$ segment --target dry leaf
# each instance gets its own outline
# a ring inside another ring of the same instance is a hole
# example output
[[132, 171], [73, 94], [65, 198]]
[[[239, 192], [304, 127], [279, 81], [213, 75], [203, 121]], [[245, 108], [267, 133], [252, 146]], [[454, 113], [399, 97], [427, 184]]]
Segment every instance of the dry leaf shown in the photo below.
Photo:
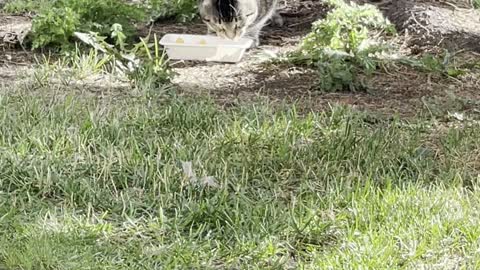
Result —
[[219, 186], [214, 177], [212, 176], [205, 176], [207, 177], [203, 177], [201, 182], [203, 186], [211, 187], [214, 188], [218, 188]]
[[193, 184], [197, 182], [198, 181], [196, 176], [193, 170], [192, 162], [188, 161], [190, 162], [182, 162], [182, 166], [185, 177]]
[[212, 176], [207, 176], [203, 177], [199, 180], [196, 175], [193, 169], [193, 166], [191, 161], [187, 161], [189, 162], [182, 162], [182, 167], [185, 178], [193, 185], [197, 185], [201, 186], [206, 187], [218, 188], [219, 186], [214, 177]]

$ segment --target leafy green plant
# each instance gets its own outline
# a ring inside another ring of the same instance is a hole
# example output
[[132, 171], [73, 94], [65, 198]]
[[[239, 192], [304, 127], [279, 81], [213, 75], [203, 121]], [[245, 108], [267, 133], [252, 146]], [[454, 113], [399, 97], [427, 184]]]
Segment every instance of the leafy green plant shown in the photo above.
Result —
[[139, 63], [129, 74], [131, 80], [135, 83], [137, 87], [151, 87], [155, 88], [169, 81], [172, 75], [172, 72], [169, 68], [166, 55], [160, 47], [156, 35], [154, 35], [154, 40], [153, 44], [147, 42], [148, 38], [142, 38], [138, 46], [131, 50], [131, 53], [141, 59]]
[[81, 24], [79, 15], [70, 8], [67, 7], [63, 8], [54, 8], [46, 10], [34, 18], [32, 26], [33, 44], [32, 43], [33, 48], [37, 48], [52, 44], [64, 45], [68, 43], [70, 38], [74, 32]]
[[422, 69], [428, 72], [433, 72], [443, 74], [449, 76], [456, 77], [465, 73], [465, 72], [462, 68], [457, 66], [456, 64], [452, 62], [454, 56], [447, 51], [445, 51], [444, 54], [439, 57], [434, 55], [428, 54], [424, 55], [419, 61]]
[[398, 59], [398, 63], [412, 67], [420, 71], [425, 72], [439, 74], [443, 76], [457, 77], [465, 74], [467, 70], [473, 68], [475, 65], [475, 63], [465, 62], [467, 63], [457, 63], [457, 55], [446, 50], [441, 54], [436, 55], [434, 54], [424, 54], [419, 58], [409, 57], [405, 57]]
[[149, 37], [141, 38], [139, 43], [131, 45], [126, 42], [126, 37], [123, 31], [122, 26], [118, 24], [114, 24], [111, 28], [111, 32], [110, 36], [114, 41], [115, 45], [111, 44], [106, 41], [107, 37], [98, 35], [97, 33], [91, 32], [89, 34], [76, 32], [75, 34], [80, 40], [107, 55], [113, 69], [110, 71], [116, 71], [127, 75], [134, 84], [139, 87], [157, 87], [168, 82], [173, 74], [168, 65], [168, 60], [165, 53], [159, 47], [156, 35], [154, 35], [154, 43], [148, 43]]
[[346, 89], [354, 90], [360, 86], [357, 77], [359, 72], [369, 74], [376, 70], [379, 64], [380, 54], [388, 50], [388, 46], [372, 38], [374, 34], [383, 31], [389, 33], [394, 33], [395, 29], [374, 6], [368, 5], [361, 6], [335, 1], [334, 9], [328, 14], [326, 18], [314, 23], [312, 31], [301, 42], [300, 49], [289, 57], [290, 61], [299, 64], [304, 64], [317, 68], [321, 77], [319, 82], [321, 90], [334, 91]]
[[130, 38], [135, 32], [133, 25], [139, 22], [144, 22], [149, 19], [154, 20], [169, 18], [173, 18], [177, 21], [182, 22], [192, 21], [197, 15], [197, 4], [196, 0], [145, 0], [138, 4], [127, 3], [127, 1], [109, 0], [13, 0], [5, 5], [5, 10], [10, 13], [18, 13], [31, 12], [37, 15], [33, 19], [32, 34], [33, 48], [39, 48], [47, 46], [57, 46], [66, 47], [72, 45], [70, 42], [74, 31], [87, 32], [97, 32], [101, 35], [108, 36], [110, 33], [110, 27], [114, 24], [122, 24], [126, 40]]
[[120, 24], [124, 27], [123, 31], [127, 34], [130, 34], [134, 30], [132, 24], [133, 23], [142, 21], [146, 19], [145, 9], [139, 6], [128, 4], [124, 1], [112, 0], [65, 0], [59, 6], [69, 7], [78, 12], [82, 21], [82, 26], [81, 31], [86, 31], [86, 30], [99, 32], [101, 34], [109, 34], [110, 28], [113, 24]]
[[145, 11], [140, 7], [128, 4], [122, 1], [110, 0], [60, 0], [55, 2], [51, 6], [41, 9], [33, 21], [32, 31], [33, 41], [33, 48], [43, 47], [49, 45], [57, 45], [64, 46], [68, 44], [75, 31], [79, 31], [86, 32], [90, 31], [97, 32], [102, 35], [108, 35], [110, 32], [110, 26], [116, 23], [123, 25], [126, 36], [131, 36], [134, 32], [133, 24], [137, 22], [143, 21], [146, 17]]
[[480, 0], [473, 0], [472, 3], [473, 7], [477, 9], [480, 9]]

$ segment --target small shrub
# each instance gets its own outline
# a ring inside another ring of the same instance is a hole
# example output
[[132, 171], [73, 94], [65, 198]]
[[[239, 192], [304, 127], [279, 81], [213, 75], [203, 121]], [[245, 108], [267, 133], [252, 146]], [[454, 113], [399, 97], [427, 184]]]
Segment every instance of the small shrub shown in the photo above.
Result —
[[321, 78], [319, 82], [321, 90], [334, 91], [346, 89], [354, 90], [360, 86], [357, 77], [359, 72], [369, 74], [377, 69], [379, 62], [378, 54], [385, 52], [388, 47], [372, 38], [373, 34], [383, 30], [392, 34], [395, 30], [376, 8], [370, 5], [361, 6], [335, 1], [334, 9], [328, 14], [326, 18], [314, 23], [312, 31], [301, 42], [300, 49], [288, 58], [295, 63], [304, 64], [317, 68]]
[[134, 32], [133, 23], [144, 20], [146, 17], [144, 10], [137, 6], [129, 5], [124, 2], [115, 0], [60, 0], [53, 3], [51, 6], [42, 8], [34, 19], [32, 28], [33, 44], [33, 48], [37, 48], [44, 47], [48, 45], [57, 45], [64, 46], [68, 44], [75, 31], [90, 31], [97, 32], [102, 35], [108, 35], [112, 25], [116, 23], [120, 24], [127, 28], [124, 30], [127, 36], [131, 36]]
[[36, 15], [33, 21], [32, 34], [33, 48], [39, 48], [47, 46], [53, 46], [70, 47], [70, 41], [74, 31], [87, 32], [97, 32], [101, 35], [108, 36], [111, 26], [116, 23], [120, 24], [124, 27], [123, 31], [128, 39], [134, 34], [134, 23], [147, 21], [149, 18], [153, 20], [168, 18], [173, 18], [178, 21], [185, 22], [193, 20], [197, 15], [197, 0], [145, 0], [138, 4], [127, 4], [125, 0], [12, 0], [3, 8], [9, 13], [19, 13], [32, 12]]
[[51, 44], [64, 45], [68, 43], [75, 30], [78, 29], [81, 24], [79, 14], [73, 11], [71, 8], [66, 7], [64, 8], [53, 8], [46, 10], [34, 18], [32, 25], [33, 48], [39, 48]]

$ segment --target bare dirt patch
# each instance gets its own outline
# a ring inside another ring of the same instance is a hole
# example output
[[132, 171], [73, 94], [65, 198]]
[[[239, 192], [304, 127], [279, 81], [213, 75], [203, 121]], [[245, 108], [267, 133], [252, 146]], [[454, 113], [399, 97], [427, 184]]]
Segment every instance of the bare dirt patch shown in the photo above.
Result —
[[16, 16], [2, 15], [0, 12], [0, 49], [7, 47], [13, 47], [19, 44], [23, 44], [23, 42], [29, 33], [32, 26], [31, 19], [23, 16]]
[[447, 4], [449, 2], [427, 1], [416, 1], [400, 0], [391, 2], [390, 7], [386, 12], [387, 17], [396, 24], [398, 29], [404, 31], [408, 31], [412, 37], [410, 41], [410, 45], [427, 46], [436, 46], [456, 51], [462, 49], [466, 49], [480, 52], [480, 12], [474, 9], [461, 8], [455, 5]]
[[[187, 95], [200, 96], [209, 95], [221, 105], [228, 107], [251, 101], [266, 100], [273, 104], [295, 104], [300, 111], [322, 111], [328, 109], [332, 104], [347, 105], [352, 106], [357, 109], [388, 115], [396, 114], [403, 117], [411, 117], [421, 113], [427, 113], [433, 106], [436, 111], [435, 116], [453, 111], [465, 111], [475, 109], [470, 107], [458, 107], [457, 104], [445, 105], [437, 101], [449, 102], [449, 95], [453, 95], [459, 99], [474, 101], [480, 99], [480, 94], [478, 90], [479, 80], [469, 78], [461, 79], [452, 79], [437, 75], [422, 73], [407, 67], [400, 67], [390, 73], [381, 72], [373, 75], [367, 82], [368, 90], [364, 92], [335, 92], [327, 93], [316, 90], [316, 80], [320, 79], [313, 70], [294, 67], [278, 66], [245, 70], [234, 69], [238, 72], [229, 73], [228, 80], [208, 75], [211, 68], [207, 66], [202, 68], [191, 68], [181, 71], [176, 81], [182, 88], [182, 93]], [[203, 84], [192, 78], [197, 76], [203, 80]], [[218, 70], [225, 70], [229, 68], [217, 66]], [[185, 85], [182, 81], [187, 78], [190, 83]], [[214, 77], [206, 79], [210, 76]]]
[[[389, 72], [380, 72], [367, 80], [368, 91], [354, 93], [348, 92], [324, 93], [315, 89], [315, 81], [319, 79], [316, 73], [312, 70], [295, 67], [269, 65], [263, 65], [265, 56], [269, 54], [277, 54], [293, 50], [300, 40], [311, 28], [311, 23], [325, 15], [328, 10], [327, 6], [319, 5], [315, 6], [315, 2], [298, 0], [281, 12], [286, 20], [286, 28], [267, 27], [264, 32], [261, 48], [249, 51], [244, 61], [236, 65], [212, 63], [198, 63], [184, 62], [175, 64], [178, 75], [174, 82], [180, 87], [183, 94], [192, 95], [208, 95], [224, 106], [229, 106], [258, 99], [264, 99], [274, 103], [295, 103], [301, 110], [323, 110], [333, 103], [352, 105], [358, 109], [378, 112], [386, 114], [399, 114], [405, 116], [412, 116], [428, 109], [428, 100], [432, 99], [439, 100], [446, 99], [449, 93], [469, 99], [479, 98], [476, 83], [470, 79], [452, 79], [437, 75], [422, 73], [412, 68], [400, 67]], [[186, 33], [204, 33], [204, 26], [200, 23], [192, 27], [184, 27], [176, 25], [172, 28], [161, 24], [157, 26], [161, 33], [173, 32]], [[390, 3], [380, 2], [378, 7], [387, 10], [392, 7]]]
[[473, 9], [473, 5], [471, 0], [459, 0], [455, 1], [441, 0], [354, 0], [352, 1], [361, 4], [367, 3], [377, 5], [379, 9], [383, 11], [386, 17], [390, 19], [396, 26], [399, 31], [406, 34], [406, 42], [418, 53], [432, 49], [432, 47], [445, 48], [453, 51], [462, 50], [467, 50], [480, 51], [480, 11]]

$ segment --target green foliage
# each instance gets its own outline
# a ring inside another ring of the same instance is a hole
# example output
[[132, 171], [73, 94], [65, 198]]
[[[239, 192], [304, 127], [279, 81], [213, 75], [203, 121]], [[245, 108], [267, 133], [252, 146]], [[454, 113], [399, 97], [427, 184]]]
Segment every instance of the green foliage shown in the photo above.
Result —
[[169, 18], [173, 17], [176, 20], [180, 22], [185, 22], [193, 20], [197, 15], [198, 10], [197, 7], [197, 0], [149, 0], [148, 3], [149, 8], [152, 15], [155, 19]]
[[84, 31], [94, 31], [100, 34], [109, 34], [110, 28], [113, 24], [121, 24], [126, 32], [130, 34], [133, 30], [132, 23], [145, 20], [146, 16], [145, 11], [141, 7], [125, 3], [125, 1], [113, 0], [63, 0], [63, 3], [57, 2], [60, 7], [70, 7], [78, 13], [82, 22], [82, 27], [77, 30]]
[[91, 32], [87, 34], [76, 32], [75, 35], [81, 40], [95, 49], [100, 51], [107, 55], [113, 69], [127, 75], [134, 84], [139, 87], [154, 88], [158, 87], [169, 82], [173, 74], [168, 65], [168, 60], [164, 52], [160, 47], [156, 36], [154, 34], [153, 43], [149, 43], [150, 37], [142, 38], [138, 43], [130, 45], [126, 40], [126, 36], [123, 32], [123, 27], [119, 24], [114, 24], [111, 28], [111, 32], [110, 37], [114, 40], [114, 45], [110, 44], [106, 41], [107, 37], [98, 35], [97, 33]]
[[129, 74], [130, 79], [135, 83], [137, 87], [146, 88], [157, 88], [162, 85], [168, 83], [173, 75], [172, 71], [169, 67], [166, 54], [160, 47], [156, 36], [155, 34], [153, 43], [148, 43], [148, 38], [144, 39], [142, 38], [139, 44], [129, 51], [131, 55], [135, 55], [141, 60], [138, 64]]
[[35, 17], [32, 24], [33, 44], [32, 43], [33, 48], [37, 48], [52, 44], [64, 46], [69, 43], [69, 40], [76, 29], [80, 27], [81, 23], [79, 14], [72, 10], [71, 8], [66, 7], [64, 8], [55, 8], [47, 9], [43, 12]]
[[[478, 269], [480, 189], [478, 185], [480, 140], [480, 126], [473, 121], [460, 125], [438, 127], [438, 123], [416, 119], [386, 121], [370, 124], [365, 122], [367, 115], [337, 107], [324, 113], [297, 114], [294, 108], [278, 110], [260, 104], [221, 108], [197, 98], [186, 100], [152, 94], [76, 95], [71, 90], [56, 87], [0, 92], [0, 217], [0, 268], [6, 269], [354, 269], [453, 269], [458, 266], [467, 269]], [[182, 161], [192, 161], [196, 176], [213, 176], [219, 187], [200, 186], [187, 180], [181, 166]]]
[[399, 63], [412, 67], [418, 70], [423, 72], [434, 73], [439, 74], [444, 76], [457, 77], [463, 75], [470, 69], [475, 66], [475, 63], [469, 63], [469, 62], [461, 64], [457, 63], [456, 58], [456, 54], [453, 54], [446, 50], [441, 54], [436, 55], [430, 54], [423, 54], [420, 58], [416, 59], [412, 57], [398, 59]]
[[429, 54], [424, 55], [420, 60], [421, 66], [422, 69], [428, 72], [440, 73], [449, 76], [456, 77], [465, 73], [465, 71], [458, 67], [453, 63], [451, 61], [453, 56], [449, 52], [445, 52], [443, 56], [444, 57], [440, 57]]
[[5, 5], [3, 9], [8, 13], [18, 13], [33, 12], [38, 11], [43, 8], [41, 7], [51, 6], [52, 4], [52, 0], [15, 0], [11, 1], [8, 1]]
[[303, 39], [300, 46], [300, 50], [290, 56], [290, 60], [298, 64], [304, 64], [315, 67], [319, 70], [320, 76], [320, 89], [327, 91], [331, 91], [342, 90], [346, 88], [353, 90], [359, 86], [357, 78], [357, 74], [361, 72], [369, 74], [377, 69], [379, 60], [378, 54], [386, 51], [388, 47], [372, 39], [373, 33], [378, 33], [378, 31], [385, 31], [392, 34], [395, 30], [376, 8], [370, 5], [365, 5], [359, 6], [355, 4], [347, 4], [335, 1], [335, 8], [328, 14], [326, 18], [314, 23], [312, 31]]
[[121, 1], [117, 0], [41, 0], [37, 1], [31, 0], [14, 0], [6, 4], [4, 9], [10, 13], [17, 13], [32, 12], [36, 14], [33, 21], [32, 32], [33, 48], [39, 48], [51, 45], [56, 46], [67, 47], [71, 45], [70, 41], [72, 36], [75, 31], [87, 32], [97, 32], [101, 35], [109, 35], [112, 24], [119, 24], [123, 26], [123, 31], [126, 39], [130, 38], [134, 33], [134, 24], [140, 22], [146, 22], [149, 17], [152, 19], [173, 18], [178, 21], [184, 22], [193, 20], [197, 15], [197, 11], [196, 0], [147, 0], [140, 4], [127, 4], [125, 0]]
[[90, 31], [97, 32], [102, 35], [108, 34], [112, 25], [116, 23], [126, 27], [125, 32], [127, 36], [131, 36], [134, 31], [133, 24], [146, 18], [145, 12], [139, 7], [127, 4], [121, 1], [113, 0], [59, 0], [46, 7], [42, 8], [34, 19], [32, 28], [33, 44], [33, 48], [43, 47], [49, 45], [57, 45], [64, 46], [68, 44], [72, 36], [75, 31]]
[[479, 9], [480, 9], [480, 0], [473, 0], [472, 3], [474, 8]]

